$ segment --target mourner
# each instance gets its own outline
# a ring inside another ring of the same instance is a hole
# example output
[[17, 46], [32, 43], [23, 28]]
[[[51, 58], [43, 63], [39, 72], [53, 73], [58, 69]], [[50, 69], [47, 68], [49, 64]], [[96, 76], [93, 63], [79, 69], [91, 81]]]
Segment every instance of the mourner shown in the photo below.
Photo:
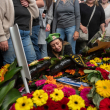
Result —
[[53, 57], [57, 57], [57, 58], [61, 56], [61, 55], [65, 56], [63, 55], [68, 55], [73, 54], [72, 49], [72, 48], [69, 42], [64, 41], [60, 38], [60, 34], [58, 33], [52, 33], [54, 34], [49, 34], [49, 35], [46, 39], [47, 42], [49, 47], [48, 56]]

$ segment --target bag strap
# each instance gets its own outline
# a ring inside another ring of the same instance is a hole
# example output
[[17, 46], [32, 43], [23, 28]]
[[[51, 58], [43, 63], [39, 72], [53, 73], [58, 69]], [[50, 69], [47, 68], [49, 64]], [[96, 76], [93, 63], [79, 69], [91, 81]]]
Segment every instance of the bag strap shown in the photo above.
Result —
[[88, 27], [91, 20], [95, 12], [96, 6], [96, 4], [93, 10], [90, 18], [87, 26]]

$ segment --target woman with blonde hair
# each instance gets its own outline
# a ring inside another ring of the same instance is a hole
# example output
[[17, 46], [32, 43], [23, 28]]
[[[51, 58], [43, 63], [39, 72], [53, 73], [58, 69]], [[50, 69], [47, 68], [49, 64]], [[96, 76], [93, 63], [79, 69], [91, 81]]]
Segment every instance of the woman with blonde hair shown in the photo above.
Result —
[[[103, 9], [101, 5], [99, 4], [98, 4], [97, 0], [86, 0], [86, 2], [84, 3], [80, 3], [80, 14], [81, 18], [80, 29], [81, 29], [83, 33], [87, 34], [87, 31], [88, 33], [88, 41], [81, 41], [77, 42], [77, 46], [76, 50], [77, 52], [83, 48], [84, 48], [84, 47], [87, 43], [99, 30], [101, 27], [102, 33], [103, 35], [105, 31], [105, 14]], [[90, 18], [92, 13], [93, 13], [93, 15], [91, 19], [91, 21]], [[88, 26], [88, 31], [87, 30], [87, 24]], [[88, 21], [89, 23], [89, 25], [88, 25]], [[94, 9], [94, 14], [93, 12]], [[90, 23], [89, 21], [90, 20]]]

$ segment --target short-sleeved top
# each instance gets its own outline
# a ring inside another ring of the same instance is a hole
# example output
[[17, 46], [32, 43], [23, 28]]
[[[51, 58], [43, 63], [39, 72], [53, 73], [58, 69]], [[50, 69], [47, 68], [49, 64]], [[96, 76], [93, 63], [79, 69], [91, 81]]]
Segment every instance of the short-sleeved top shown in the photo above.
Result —
[[[99, 6], [96, 6], [96, 9], [94, 14], [89, 24], [88, 30], [89, 32], [89, 40], [99, 31], [100, 27], [101, 24], [104, 23], [105, 23], [105, 14], [103, 9], [101, 5], [99, 3]], [[94, 5], [91, 7], [89, 6], [85, 3], [80, 3], [80, 8], [81, 22], [83, 26], [87, 26], [87, 25], [89, 21], [90, 17], [95, 5]]]
[[19, 29], [27, 31], [29, 31], [29, 25], [31, 17], [31, 16], [27, 8], [22, 6], [20, 2], [20, 0], [13, 0], [14, 7], [15, 13], [15, 19], [14, 23], [17, 23], [19, 27]]

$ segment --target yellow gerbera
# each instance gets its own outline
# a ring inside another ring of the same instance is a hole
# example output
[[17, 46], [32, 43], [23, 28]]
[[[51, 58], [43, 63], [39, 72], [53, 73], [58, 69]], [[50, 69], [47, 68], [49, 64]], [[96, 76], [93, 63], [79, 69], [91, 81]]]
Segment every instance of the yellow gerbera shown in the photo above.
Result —
[[97, 110], [97, 108], [96, 107], [88, 106], [87, 110]]
[[97, 63], [101, 63], [103, 61], [99, 58], [97, 57], [93, 59], [95, 60], [94, 61]]
[[83, 98], [78, 95], [72, 95], [68, 98], [71, 100], [67, 103], [67, 107], [68, 105], [69, 109], [74, 110], [80, 110], [82, 107], [85, 108], [85, 101], [82, 99]]
[[110, 97], [110, 80], [98, 80], [95, 84], [96, 88], [96, 92], [101, 96], [105, 98], [108, 97]]
[[104, 56], [103, 61], [107, 62], [106, 61], [110, 60], [110, 58], [105, 57]]
[[100, 64], [100, 68], [110, 71], [110, 65], [106, 64], [102, 64], [101, 66]]
[[34, 103], [38, 106], [41, 106], [47, 103], [48, 98], [48, 94], [43, 90], [36, 90], [33, 94], [33, 98], [32, 99]]
[[53, 101], [60, 101], [64, 96], [64, 94], [62, 90], [54, 89], [54, 91], [51, 95], [50, 93], [50, 97], [51, 97]]
[[15, 105], [15, 109], [18, 110], [29, 110], [33, 108], [33, 103], [31, 99], [29, 98], [26, 97], [28, 96], [24, 96], [22, 97], [17, 99]]
[[96, 62], [94, 60], [90, 60], [90, 63], [96, 65], [94, 66], [98, 66]]

